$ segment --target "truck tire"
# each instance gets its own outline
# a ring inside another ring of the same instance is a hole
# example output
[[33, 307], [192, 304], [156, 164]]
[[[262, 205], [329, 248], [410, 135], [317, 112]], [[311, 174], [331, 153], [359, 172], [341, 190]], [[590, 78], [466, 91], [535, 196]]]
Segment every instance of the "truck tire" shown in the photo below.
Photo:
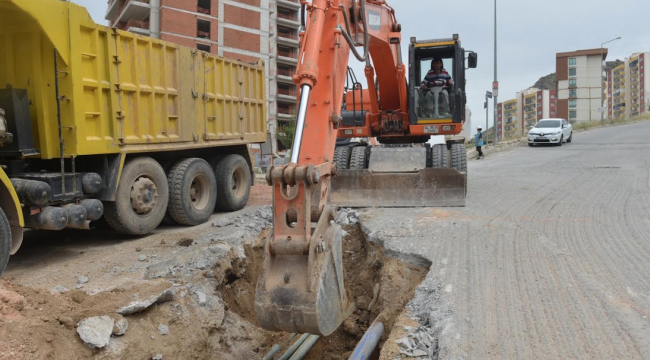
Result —
[[200, 158], [189, 158], [178, 162], [172, 166], [168, 173], [169, 199], [168, 210], [168, 214], [177, 224], [192, 226], [202, 224], [209, 220], [214, 211], [217, 198], [217, 185], [214, 171], [211, 167], [208, 162]]
[[0, 276], [1, 276], [6, 267], [10, 256], [11, 246], [12, 241], [10, 224], [5, 214], [0, 207]]
[[432, 168], [448, 168], [448, 152], [447, 148], [445, 144], [436, 144], [431, 147], [432, 155]]
[[109, 225], [118, 232], [129, 235], [144, 235], [150, 233], [162, 222], [168, 207], [169, 195], [168, 181], [163, 169], [157, 161], [148, 157], [139, 157], [130, 161], [125, 165], [117, 189], [116, 202], [105, 202], [105, 218]]
[[251, 186], [251, 172], [248, 163], [245, 158], [240, 155], [232, 154], [223, 158], [218, 164], [215, 171], [217, 187], [217, 207], [223, 211], [236, 211], [244, 208], [247, 203], [250, 194]]
[[338, 170], [349, 169], [351, 149], [352, 148], [345, 146], [341, 147], [336, 147], [333, 160], [336, 165]]
[[358, 146], [353, 148], [352, 147], [350, 158], [349, 169], [354, 170], [362, 170], [367, 168], [366, 163], [367, 165], [367, 154], [366, 150], [367, 150], [366, 146]]
[[464, 145], [456, 143], [451, 145], [451, 151], [450, 149], [451, 157], [451, 168], [452, 168], [460, 172], [465, 172], [465, 194], [467, 194], [468, 175], [467, 162], [467, 151]]

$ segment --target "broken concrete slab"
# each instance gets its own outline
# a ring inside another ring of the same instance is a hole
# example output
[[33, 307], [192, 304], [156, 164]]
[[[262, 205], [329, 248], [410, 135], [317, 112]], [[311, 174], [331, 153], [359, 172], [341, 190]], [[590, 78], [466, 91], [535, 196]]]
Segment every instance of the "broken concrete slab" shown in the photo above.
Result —
[[148, 308], [154, 304], [167, 302], [172, 300], [174, 296], [174, 289], [171, 287], [161, 293], [148, 298], [148, 299], [133, 301], [128, 305], [118, 309], [116, 313], [123, 315], [128, 315], [137, 313], [143, 311]]
[[108, 316], [100, 316], [96, 317], [86, 318], [77, 324], [77, 332], [84, 344], [91, 348], [102, 348], [109, 344], [114, 325], [114, 320]]
[[169, 331], [169, 330], [168, 326], [163, 324], [159, 324], [158, 327], [158, 331], [160, 335], [168, 335]]
[[212, 224], [213, 227], [225, 227], [233, 224], [233, 220], [229, 218], [224, 217], [220, 217], [220, 218], [215, 219]]
[[82, 275], [77, 277], [77, 283], [80, 284], [84, 284], [89, 282], [89, 278], [85, 276]]

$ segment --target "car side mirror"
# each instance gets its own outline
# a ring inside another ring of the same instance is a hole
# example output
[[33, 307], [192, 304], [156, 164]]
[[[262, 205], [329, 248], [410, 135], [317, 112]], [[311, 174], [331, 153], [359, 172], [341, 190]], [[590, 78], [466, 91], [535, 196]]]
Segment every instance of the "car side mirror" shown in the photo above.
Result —
[[477, 67], [478, 59], [478, 54], [474, 52], [470, 52], [468, 56], [468, 67], [471, 68], [475, 68]]
[[564, 129], [568, 127], [566, 125], [562, 125], [562, 129]]

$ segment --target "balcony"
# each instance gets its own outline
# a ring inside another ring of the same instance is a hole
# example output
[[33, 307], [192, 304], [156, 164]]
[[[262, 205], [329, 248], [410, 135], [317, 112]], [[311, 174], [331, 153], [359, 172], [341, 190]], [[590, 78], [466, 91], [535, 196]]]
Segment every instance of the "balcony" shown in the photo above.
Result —
[[277, 60], [278, 62], [283, 64], [294, 65], [294, 66], [298, 64], [297, 55], [296, 56], [297, 52], [296, 49], [288, 48], [285, 46], [278, 46], [277, 51]]
[[277, 33], [277, 43], [285, 45], [295, 47], [299, 47], [299, 38], [296, 32], [296, 30], [282, 27], [278, 26]]
[[[116, 24], [121, 22], [124, 23], [128, 23], [129, 20], [134, 19], [143, 19], [148, 18], [151, 8], [148, 0], [129, 0], [125, 3], [122, 3], [121, 0], [116, 0], [115, 3], [119, 2], [124, 5], [119, 9], [117, 17], [109, 19]], [[108, 18], [108, 12], [107, 14], [107, 20]]]
[[277, 71], [277, 75], [276, 80], [279, 82], [287, 84], [294, 84], [293, 79], [293, 75], [295, 74], [295, 70], [291, 70], [278, 68]]
[[294, 86], [290, 89], [285, 88], [281, 87], [278, 86], [277, 91], [277, 100], [279, 101], [288, 102], [293, 104], [297, 103], [297, 94]]
[[282, 11], [278, 10], [277, 17], [277, 24], [289, 27], [293, 29], [299, 29], [300, 25], [296, 11]]
[[300, 9], [300, 2], [297, 0], [277, 0], [277, 6], [278, 6], [290, 9], [296, 10]]
[[150, 36], [150, 30], [149, 21], [138, 20], [134, 19], [130, 19], [126, 24], [124, 28], [127, 31], [147, 36]]

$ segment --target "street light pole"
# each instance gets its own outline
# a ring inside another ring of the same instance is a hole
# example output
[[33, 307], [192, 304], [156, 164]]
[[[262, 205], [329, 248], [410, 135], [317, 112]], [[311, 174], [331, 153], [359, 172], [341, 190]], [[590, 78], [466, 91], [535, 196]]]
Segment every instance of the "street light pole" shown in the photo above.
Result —
[[[498, 85], [497, 70], [497, 0], [494, 0], [494, 83]], [[498, 115], [497, 111], [498, 111], [497, 107], [498, 103], [498, 90], [494, 91], [493, 98], [494, 102], [493, 106], [494, 114], [494, 125], [495, 131], [493, 143], [496, 145], [498, 141], [498, 134], [497, 121]]]
[[621, 37], [617, 37], [617, 38], [601, 43], [601, 52], [600, 56], [601, 68], [600, 80], [601, 96], [600, 108], [604, 111], [601, 112], [601, 121], [605, 120], [604, 119], [604, 114], [607, 107], [606, 105], [603, 110], [604, 96], [604, 80], [603, 82], [604, 64], [603, 58], [604, 50], [604, 45], [610, 42], [621, 39]]

